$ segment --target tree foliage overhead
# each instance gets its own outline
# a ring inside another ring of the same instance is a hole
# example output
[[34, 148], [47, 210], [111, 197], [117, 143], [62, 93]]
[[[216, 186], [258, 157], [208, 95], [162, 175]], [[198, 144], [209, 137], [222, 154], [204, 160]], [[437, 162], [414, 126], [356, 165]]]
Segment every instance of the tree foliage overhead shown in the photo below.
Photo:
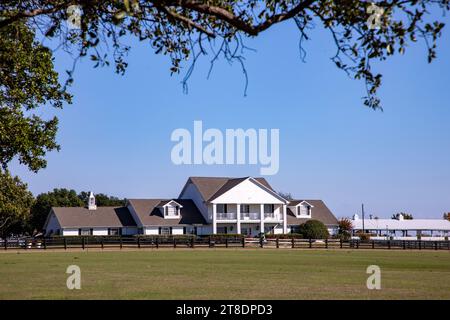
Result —
[[[328, 30], [336, 51], [331, 58], [332, 62], [352, 78], [362, 80], [365, 84], [364, 104], [373, 109], [382, 108], [376, 93], [381, 84], [381, 75], [372, 69], [372, 62], [382, 60], [395, 54], [403, 54], [409, 44], [420, 41], [425, 45], [429, 63], [436, 57], [436, 43], [445, 25], [440, 21], [434, 21], [430, 13], [438, 10], [444, 14], [450, 9], [450, 0], [374, 0], [377, 10], [368, 1], [348, 0], [215, 0], [208, 1], [190, 0], [1, 0], [0, 6], [0, 164], [4, 170], [14, 157], [34, 171], [46, 166], [45, 153], [59, 148], [56, 142], [57, 119], [45, 120], [28, 112], [47, 104], [59, 107], [70, 100], [66, 87], [59, 84], [58, 76], [53, 67], [52, 52], [42, 44], [47, 41], [68, 52], [74, 58], [74, 66], [80, 58], [87, 57], [93, 61], [94, 67], [114, 64], [117, 73], [123, 74], [128, 66], [127, 55], [130, 49], [126, 42], [132, 38], [149, 43], [156, 54], [166, 55], [170, 59], [170, 73], [184, 73], [183, 83], [186, 84], [199, 58], [206, 57], [211, 63], [211, 71], [215, 61], [220, 58], [241, 64], [247, 84], [247, 74], [244, 63], [246, 49], [245, 41], [281, 22], [289, 21], [298, 31], [301, 58], [305, 56], [304, 42], [310, 38], [311, 28], [322, 28]], [[73, 82], [73, 68], [68, 71], [67, 84]]]
[[47, 48], [36, 42], [34, 32], [21, 21], [17, 21], [0, 28], [0, 165], [2, 169], [6, 169], [9, 162], [15, 157], [23, 164], [27, 165], [32, 171], [37, 171], [46, 166], [45, 156], [46, 152], [59, 148], [55, 140], [58, 121], [56, 117], [49, 120], [44, 120], [32, 111], [48, 103], [60, 109], [64, 101], [70, 101], [70, 97], [60, 85], [58, 75], [53, 69], [52, 52]]
[[[385, 59], [389, 56], [405, 51], [409, 43], [422, 40], [427, 48], [429, 62], [436, 57], [436, 42], [444, 25], [441, 21], [432, 21], [429, 13], [436, 8], [444, 13], [450, 9], [450, 0], [373, 0], [374, 4], [383, 11], [374, 11], [371, 2], [356, 0], [219, 0], [209, 1], [187, 0], [52, 0], [17, 1], [5, 0], [1, 5], [3, 19], [0, 23], [0, 28], [20, 19], [26, 19], [29, 25], [44, 31], [47, 37], [58, 39], [66, 49], [81, 56], [90, 56], [96, 65], [108, 65], [111, 59], [115, 64], [117, 72], [123, 73], [127, 66], [126, 55], [130, 48], [123, 41], [131, 35], [142, 41], [148, 41], [157, 54], [167, 55], [171, 62], [170, 72], [179, 72], [183, 62], [189, 60], [191, 64], [186, 73], [186, 78], [190, 75], [197, 59], [201, 56], [209, 54], [212, 62], [220, 57], [243, 64], [246, 37], [254, 37], [278, 23], [291, 20], [299, 31], [300, 49], [304, 55], [303, 41], [309, 39], [310, 29], [320, 27], [329, 31], [336, 47], [336, 54], [331, 58], [338, 68], [343, 70], [353, 78], [365, 81], [367, 91], [363, 103], [372, 108], [382, 107], [376, 93], [381, 83], [381, 75], [372, 70], [371, 61]], [[67, 28], [67, 19], [79, 22], [79, 30]], [[83, 12], [80, 19], [74, 18], [74, 10], [68, 8], [75, 5]], [[109, 57], [107, 47], [112, 48]]]

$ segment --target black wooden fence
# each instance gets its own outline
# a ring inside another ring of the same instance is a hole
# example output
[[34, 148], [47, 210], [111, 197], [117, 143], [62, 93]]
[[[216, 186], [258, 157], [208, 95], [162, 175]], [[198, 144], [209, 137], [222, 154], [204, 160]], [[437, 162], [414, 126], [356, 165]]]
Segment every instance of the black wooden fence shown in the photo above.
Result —
[[364, 249], [431, 250], [450, 250], [450, 241], [399, 240], [354, 240], [344, 241], [337, 239], [314, 240], [310, 239], [252, 238], [232, 237], [147, 237], [142, 236], [140, 237], [63, 237], [32, 239], [4, 240], [0, 241], [1, 247], [5, 250], [12, 249], [35, 250], [58, 249], [70, 249], [74, 248], [86, 250], [90, 248], [106, 249], [109, 248], [151, 248], [155, 249], [162, 248], [275, 248], [308, 249]]

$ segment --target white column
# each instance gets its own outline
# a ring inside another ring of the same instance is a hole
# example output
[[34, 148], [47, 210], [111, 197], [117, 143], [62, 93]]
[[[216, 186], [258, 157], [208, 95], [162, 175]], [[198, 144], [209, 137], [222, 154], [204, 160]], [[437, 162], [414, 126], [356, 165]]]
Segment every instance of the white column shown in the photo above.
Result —
[[240, 204], [236, 204], [237, 208], [236, 213], [237, 211], [237, 229], [236, 233], [239, 234], [241, 234], [241, 219], [240, 208]]
[[287, 232], [287, 205], [285, 204], [282, 205], [283, 215], [283, 233], [286, 234]]
[[213, 230], [213, 234], [217, 234], [217, 217], [216, 219], [217, 213], [217, 206], [218, 205], [214, 204], [213, 205], [212, 211], [213, 209], [212, 216]]
[[260, 207], [260, 233], [264, 233], [264, 204], [261, 204]]

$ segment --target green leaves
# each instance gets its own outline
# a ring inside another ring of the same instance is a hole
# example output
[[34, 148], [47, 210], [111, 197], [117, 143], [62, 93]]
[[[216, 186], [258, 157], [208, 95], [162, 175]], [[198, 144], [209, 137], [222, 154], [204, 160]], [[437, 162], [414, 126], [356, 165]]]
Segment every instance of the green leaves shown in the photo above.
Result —
[[9, 230], [14, 226], [17, 226], [19, 230], [23, 228], [25, 222], [29, 216], [31, 206], [33, 202], [33, 196], [28, 190], [26, 184], [21, 181], [17, 176], [11, 176], [8, 171], [0, 171], [0, 236], [6, 235]]
[[58, 124], [57, 117], [46, 121], [33, 113], [35, 109], [46, 106], [52, 106], [58, 108], [62, 108], [64, 102], [71, 102], [71, 96], [59, 85], [58, 74], [54, 71], [51, 51], [34, 40], [34, 34], [24, 23], [16, 22], [0, 29], [0, 165], [3, 169], [7, 168], [9, 162], [15, 157], [32, 171], [37, 171], [46, 166], [45, 156], [46, 152], [59, 149], [56, 139]]

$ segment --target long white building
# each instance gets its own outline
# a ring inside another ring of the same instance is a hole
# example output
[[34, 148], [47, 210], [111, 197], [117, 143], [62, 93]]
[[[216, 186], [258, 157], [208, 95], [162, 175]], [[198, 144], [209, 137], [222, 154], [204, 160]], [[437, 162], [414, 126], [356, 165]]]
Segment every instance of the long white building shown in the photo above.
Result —
[[232, 234], [257, 235], [263, 232], [267, 233], [280, 234], [294, 232], [303, 223], [311, 219], [322, 221], [333, 235], [337, 229], [337, 219], [321, 200], [288, 200], [279, 195], [264, 178], [245, 177], [241, 178], [209, 177], [190, 177], [183, 188], [178, 198], [172, 199], [129, 199], [125, 207], [96, 207], [95, 198], [91, 193], [87, 207], [55, 207], [51, 209], [44, 227], [47, 235], [62, 235], [66, 236], [89, 235], [132, 235], [136, 234], [151, 235], [159, 235], [170, 234], [174, 235], [189, 234], [205, 235], [210, 234]]

